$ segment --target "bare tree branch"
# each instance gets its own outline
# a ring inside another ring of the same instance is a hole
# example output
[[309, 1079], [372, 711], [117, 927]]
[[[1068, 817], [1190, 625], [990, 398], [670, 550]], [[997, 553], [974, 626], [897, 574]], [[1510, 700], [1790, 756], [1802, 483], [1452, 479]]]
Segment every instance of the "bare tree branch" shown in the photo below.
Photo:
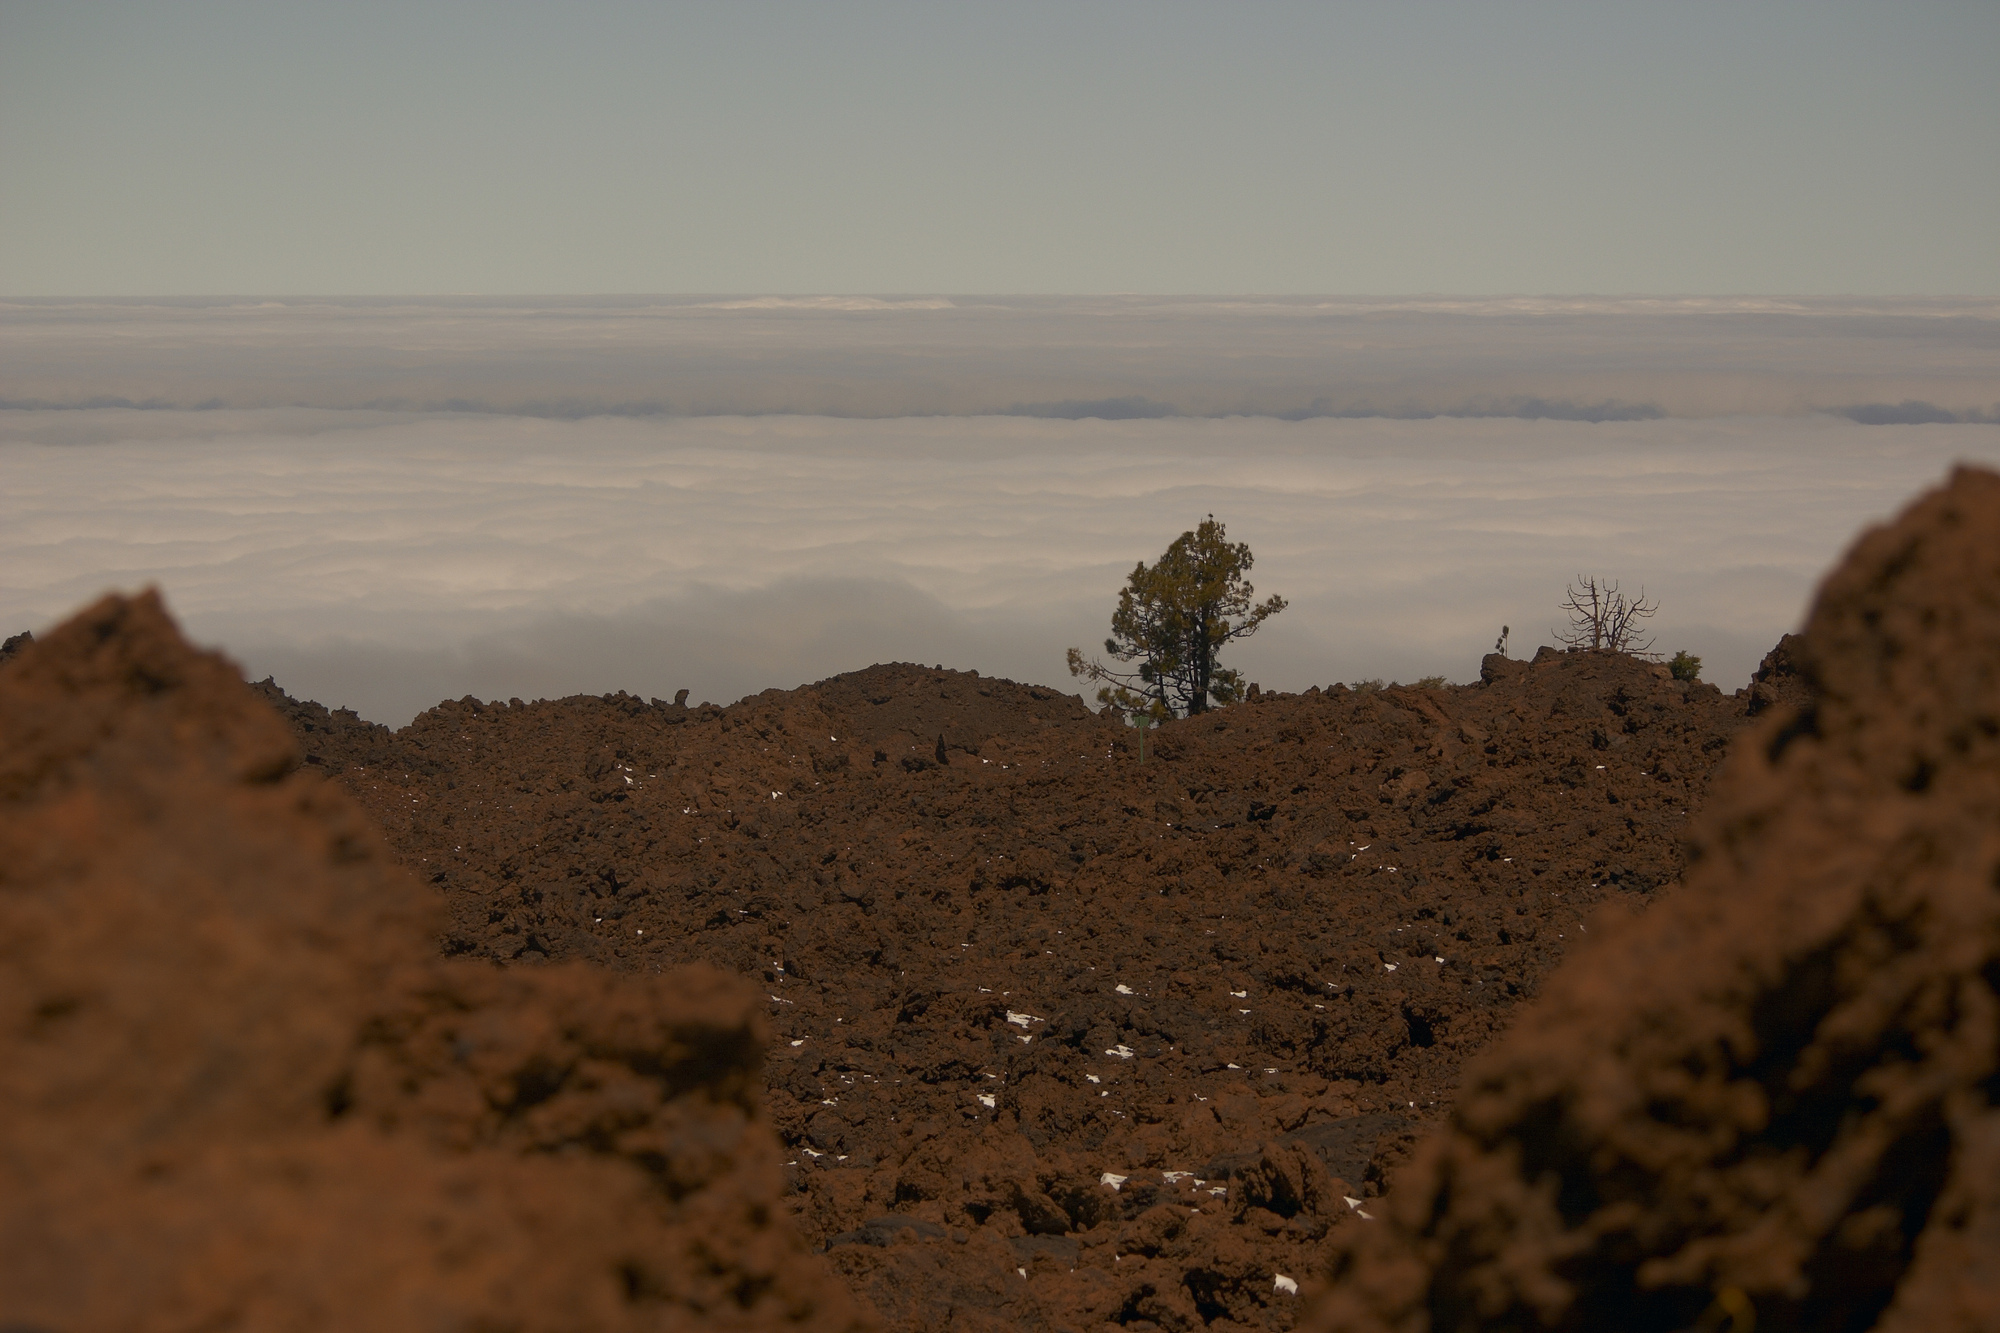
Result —
[[1567, 631], [1551, 630], [1556, 640], [1570, 648], [1625, 653], [1637, 656], [1650, 655], [1655, 639], [1644, 635], [1643, 621], [1652, 618], [1659, 605], [1646, 599], [1643, 589], [1637, 599], [1628, 599], [1615, 581], [1600, 580], [1597, 576], [1581, 576], [1569, 586], [1562, 606], [1572, 623]]

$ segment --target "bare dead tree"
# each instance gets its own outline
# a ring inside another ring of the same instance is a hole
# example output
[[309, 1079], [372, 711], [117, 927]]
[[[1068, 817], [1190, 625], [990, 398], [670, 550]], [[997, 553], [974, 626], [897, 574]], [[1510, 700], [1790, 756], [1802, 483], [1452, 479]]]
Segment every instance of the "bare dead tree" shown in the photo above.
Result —
[[1642, 589], [1637, 599], [1628, 599], [1615, 581], [1601, 580], [1595, 576], [1580, 576], [1568, 589], [1562, 608], [1568, 613], [1571, 623], [1569, 631], [1551, 631], [1558, 641], [1573, 649], [1605, 650], [1636, 655], [1650, 654], [1655, 639], [1645, 635], [1642, 622], [1653, 616], [1659, 604], [1647, 600]]

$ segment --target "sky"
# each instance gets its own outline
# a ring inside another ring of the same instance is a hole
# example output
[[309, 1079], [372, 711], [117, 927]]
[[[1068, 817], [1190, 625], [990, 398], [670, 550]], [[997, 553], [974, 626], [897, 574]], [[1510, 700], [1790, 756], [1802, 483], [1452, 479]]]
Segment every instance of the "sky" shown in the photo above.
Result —
[[1991, 0], [1459, 3], [757, 3], [284, 0], [0, 0], [0, 296], [435, 293], [1817, 293], [2000, 294], [2000, 10]]

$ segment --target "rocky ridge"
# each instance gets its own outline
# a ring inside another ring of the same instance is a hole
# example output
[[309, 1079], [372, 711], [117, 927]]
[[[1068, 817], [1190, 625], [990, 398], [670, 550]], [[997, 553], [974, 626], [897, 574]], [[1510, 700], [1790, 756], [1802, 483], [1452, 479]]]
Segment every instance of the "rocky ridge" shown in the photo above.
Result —
[[291, 720], [310, 765], [334, 776], [384, 829], [399, 858], [443, 895], [443, 951], [527, 968], [574, 959], [637, 973], [701, 962], [755, 980], [775, 1035], [765, 1081], [799, 1225], [889, 1328], [1291, 1327], [1333, 1228], [1369, 1209], [1417, 1137], [1453, 1104], [1462, 1062], [1502, 1030], [1607, 901], [1647, 904], [1681, 873], [1683, 828], [1749, 704], [1624, 656], [1547, 652], [1531, 663], [1491, 657], [1476, 686], [1276, 693], [1156, 730], [1141, 764], [1137, 736], [1066, 695], [955, 671], [888, 665], [714, 709], [615, 695], [524, 704], [444, 703], [395, 734], [265, 689]]

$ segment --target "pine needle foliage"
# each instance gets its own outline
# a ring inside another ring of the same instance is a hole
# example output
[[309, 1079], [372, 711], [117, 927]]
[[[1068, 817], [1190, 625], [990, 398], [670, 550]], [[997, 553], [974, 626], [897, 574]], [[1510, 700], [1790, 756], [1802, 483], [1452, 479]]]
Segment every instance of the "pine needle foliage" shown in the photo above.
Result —
[[1073, 648], [1067, 654], [1071, 674], [1099, 684], [1098, 701], [1128, 714], [1162, 719], [1193, 714], [1241, 699], [1245, 688], [1240, 673], [1219, 665], [1216, 658], [1227, 644], [1250, 636], [1266, 620], [1286, 608], [1286, 601], [1278, 595], [1254, 602], [1254, 588], [1245, 577], [1254, 560], [1247, 543], [1228, 543], [1224, 525], [1211, 515], [1194, 530], [1182, 533], [1153, 566], [1138, 562], [1121, 592], [1104, 649], [1114, 662], [1133, 665], [1124, 671]]

